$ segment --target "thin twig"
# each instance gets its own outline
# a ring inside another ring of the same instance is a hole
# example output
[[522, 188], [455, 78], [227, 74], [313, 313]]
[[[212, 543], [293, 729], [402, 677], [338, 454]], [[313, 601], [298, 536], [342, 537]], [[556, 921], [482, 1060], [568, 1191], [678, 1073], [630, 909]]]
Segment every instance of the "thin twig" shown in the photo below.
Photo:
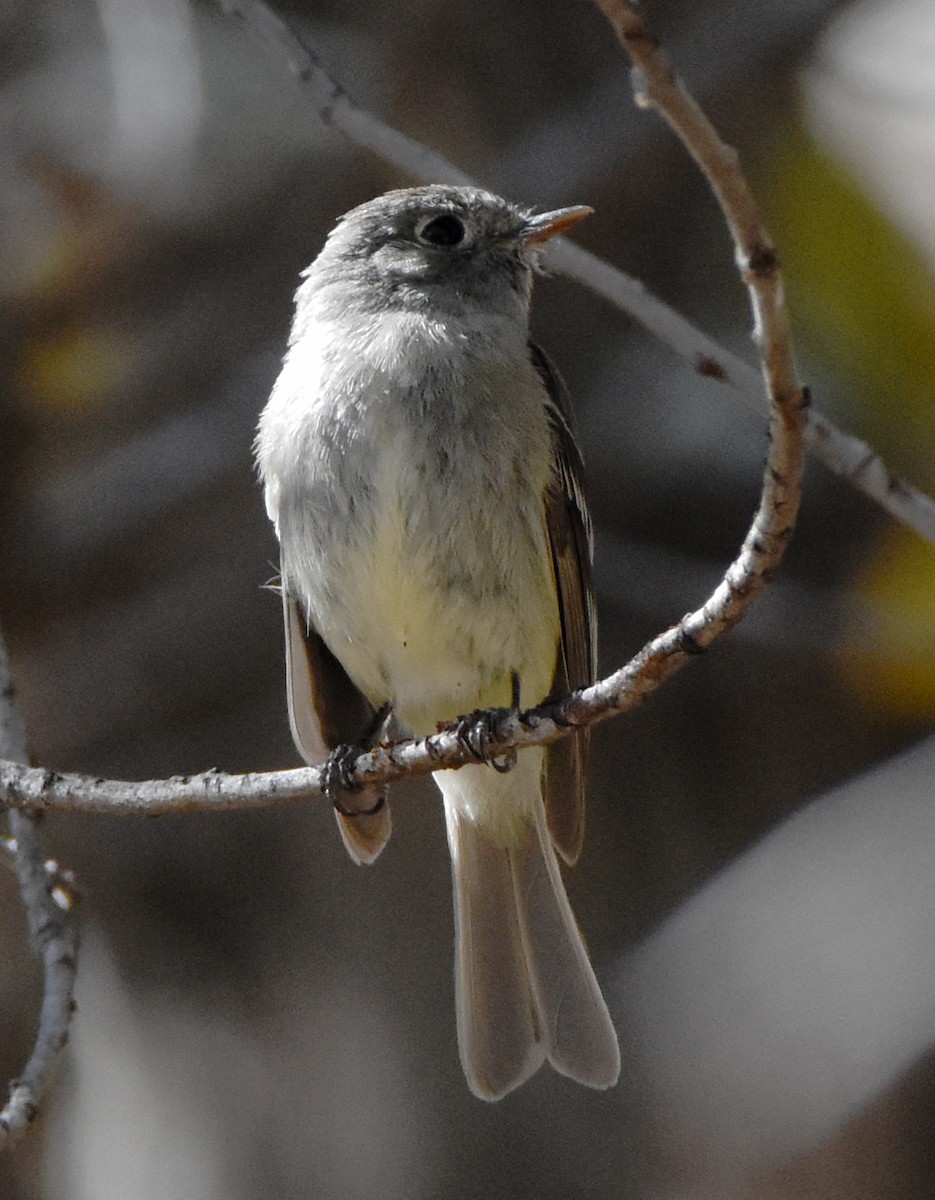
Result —
[[[77, 962], [77, 927], [72, 915], [73, 898], [65, 874], [47, 864], [42, 849], [38, 814], [12, 810], [8, 816], [16, 871], [27, 916], [32, 944], [43, 959], [43, 993], [38, 1032], [32, 1053], [19, 1078], [11, 1083], [10, 1098], [0, 1114], [0, 1150], [8, 1147], [26, 1130], [34, 1118], [55, 1068], [59, 1054], [66, 1041], [74, 1006], [73, 993]], [[4, 758], [25, 763], [27, 756], [26, 738], [16, 705], [5, 643], [0, 633], [0, 753]]]
[[[796, 379], [777, 263], [733, 150], [725, 145], [656, 53], [643, 64], [647, 79], [653, 79], [652, 98], [700, 163], [715, 190], [735, 238], [739, 263], [750, 293], [763, 372], [771, 405], [771, 440], [760, 504], [737, 558], [705, 604], [648, 644], [632, 661], [610, 677], [561, 701], [519, 714], [503, 713], [487, 749], [494, 757], [515, 747], [554, 741], [578, 727], [640, 704], [657, 686], [739, 620], [777, 567], [795, 524], [804, 457], [805, 399]], [[130, 784], [0, 764], [0, 781], [9, 801], [24, 807], [153, 814], [192, 809], [231, 809], [302, 799], [320, 792], [320, 772], [314, 768], [236, 776], [211, 771], [194, 777]], [[361, 783], [385, 782], [469, 763], [473, 758], [458, 735], [446, 729], [425, 740], [377, 748], [357, 759], [352, 777]]]
[[[475, 181], [446, 158], [390, 126], [360, 106], [328, 72], [302, 32], [292, 29], [261, 0], [218, 0], [222, 10], [261, 33], [280, 48], [301, 85], [308, 90], [322, 120], [355, 144], [367, 149], [386, 162], [420, 181], [471, 184]], [[625, 312], [704, 375], [725, 382], [748, 406], [764, 415], [768, 410], [760, 376], [754, 368], [724, 348], [648, 291], [639, 281], [564, 239], [556, 239], [549, 248], [549, 267], [575, 280]], [[898, 520], [935, 544], [935, 501], [901, 477], [894, 475], [872, 448], [858, 438], [837, 429], [831, 421], [811, 409], [806, 436], [808, 448], [823, 464]]]
[[771, 407], [782, 406], [801, 390], [796, 377], [777, 254], [764, 228], [762, 218], [739, 163], [737, 152], [721, 140], [711, 123], [669, 65], [645, 22], [627, 0], [595, 0], [637, 67], [635, 97], [640, 107], [654, 107], [682, 141], [711, 185], [735, 243], [737, 264], [748, 290], [754, 315], [754, 340], [758, 347]]

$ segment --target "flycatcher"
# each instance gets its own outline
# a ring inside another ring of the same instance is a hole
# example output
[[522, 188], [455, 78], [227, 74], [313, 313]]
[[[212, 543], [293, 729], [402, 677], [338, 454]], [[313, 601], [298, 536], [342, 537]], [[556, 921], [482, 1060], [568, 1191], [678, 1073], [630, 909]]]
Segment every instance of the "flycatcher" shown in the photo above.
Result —
[[[336, 748], [372, 735], [388, 710], [396, 729], [421, 737], [473, 710], [556, 698], [595, 680], [595, 625], [591, 589], [591, 534], [567, 395], [558, 373], [527, 335], [533, 273], [542, 244], [591, 212], [580, 206], [537, 215], [478, 189], [435, 185], [390, 192], [342, 216], [300, 284], [287, 359], [259, 423], [257, 457], [268, 511], [280, 541], [290, 721], [296, 745], [308, 764], [322, 764]], [[444, 799], [454, 884], [457, 1028], [461, 1058], [470, 1088], [484, 1099], [497, 1099], [528, 1078], [547, 1059], [559, 1071], [588, 1086], [606, 1089], [619, 1077], [617, 1038], [564, 890], [556, 855], [573, 864], [582, 848], [587, 734], [582, 731], [548, 748], [522, 749], [508, 774], [481, 763], [433, 775]], [[390, 835], [389, 807], [374, 789], [343, 795], [336, 815], [346, 845], [357, 862], [372, 862]]]

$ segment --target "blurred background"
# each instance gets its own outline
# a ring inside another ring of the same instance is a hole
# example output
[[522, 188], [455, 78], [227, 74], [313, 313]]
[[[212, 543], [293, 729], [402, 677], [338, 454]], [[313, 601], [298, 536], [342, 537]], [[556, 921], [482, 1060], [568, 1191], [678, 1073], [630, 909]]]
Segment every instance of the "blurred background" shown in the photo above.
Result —
[[[36, 1130], [0, 1168], [7, 1200], [338, 1198], [723, 1197], [923, 1199], [935, 1193], [935, 973], [930, 782], [935, 772], [935, 553], [813, 462], [797, 537], [779, 579], [747, 622], [637, 712], [598, 731], [587, 847], [568, 888], [622, 1036], [623, 1082], [600, 1096], [547, 1072], [494, 1108], [468, 1094], [455, 1050], [450, 883], [441, 808], [430, 785], [396, 788], [394, 839], [372, 870], [349, 863], [325, 805], [212, 817], [49, 820], [48, 849], [76, 871], [84, 897], [77, 1024], [54, 1097]], [[296, 765], [285, 710], [275, 545], [250, 463], [253, 431], [284, 352], [296, 279], [342, 211], [406, 179], [323, 127], [278, 50], [208, 3], [177, 0], [5, 0], [0, 26], [0, 611], [36, 763], [124, 778]], [[935, 14], [928, 0], [653, 0], [645, 9], [677, 66], [748, 167], [786, 266], [802, 370], [822, 411], [871, 442], [920, 487], [935, 490], [935, 214]], [[750, 319], [723, 224], [698, 174], [657, 118], [632, 106], [627, 61], [596, 9], [564, 0], [450, 4], [437, 0], [294, 0], [281, 8], [358, 100], [504, 195], [535, 206], [594, 205], [579, 237], [751, 361]], [[575, 400], [597, 522], [603, 665], [610, 670], [706, 595], [735, 551], [758, 495], [765, 423], [583, 289], [553, 277], [538, 284], [534, 332], [563, 370]], [[11, 1079], [28, 1055], [40, 989], [11, 875], [0, 879], [0, 1074]]]

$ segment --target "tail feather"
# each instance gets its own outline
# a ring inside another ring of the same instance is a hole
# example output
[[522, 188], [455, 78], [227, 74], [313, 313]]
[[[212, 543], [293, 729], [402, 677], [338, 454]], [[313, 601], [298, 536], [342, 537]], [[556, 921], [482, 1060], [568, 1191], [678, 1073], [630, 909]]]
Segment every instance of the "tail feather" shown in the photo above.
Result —
[[526, 817], [514, 823], [510, 839], [493, 836], [475, 814], [484, 806], [473, 804], [468, 776], [482, 783], [491, 782], [489, 768], [468, 768], [456, 773], [439, 773], [435, 778], [443, 792], [453, 867], [456, 934], [456, 997], [459, 1050], [470, 1088], [481, 1098], [496, 1100], [526, 1080], [547, 1059], [562, 1073], [590, 1087], [607, 1088], [617, 1081], [620, 1063], [617, 1038], [566, 895], [549, 835], [542, 801], [537, 796], [525, 809]]
[[525, 959], [549, 1060], [555, 1069], [582, 1084], [603, 1090], [617, 1082], [621, 1062], [616, 1034], [569, 903], [549, 837], [543, 805], [537, 805], [536, 828], [510, 855], [519, 925], [523, 935]]
[[445, 805], [454, 876], [456, 947], [456, 1005], [458, 1041], [463, 1068], [471, 1090], [482, 1099], [497, 1100], [532, 1075], [544, 1061], [545, 1052], [525, 962], [523, 937], [514, 896], [513, 874], [508, 854], [478, 831], [476, 824], [453, 805]]

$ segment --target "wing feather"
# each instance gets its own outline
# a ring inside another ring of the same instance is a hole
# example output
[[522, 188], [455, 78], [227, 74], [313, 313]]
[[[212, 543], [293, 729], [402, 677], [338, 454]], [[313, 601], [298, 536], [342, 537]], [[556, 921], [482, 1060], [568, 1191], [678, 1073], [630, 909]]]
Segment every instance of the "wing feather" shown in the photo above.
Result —
[[[546, 520], [559, 605], [561, 637], [550, 698], [557, 698], [596, 680], [596, 616], [594, 608], [592, 576], [592, 529], [583, 487], [583, 466], [572, 428], [572, 413], [567, 390], [557, 371], [542, 350], [530, 342], [530, 354], [548, 395], [547, 405], [553, 440], [554, 475], [545, 497]], [[567, 863], [575, 863], [580, 853], [584, 832], [586, 765], [589, 735], [585, 729], [549, 748], [546, 761], [545, 800], [549, 832], [554, 845]]]
[[[287, 593], [284, 581], [283, 592], [288, 710], [294, 742], [305, 762], [319, 766], [338, 745], [356, 743], [372, 728], [375, 717], [373, 706], [355, 686], [315, 629], [308, 625], [298, 600]], [[348, 853], [359, 863], [370, 863], [377, 857], [391, 834], [390, 806], [385, 801], [376, 812], [362, 811], [352, 816], [336, 811], [337, 822]], [[362, 810], [370, 810], [379, 805], [382, 793], [378, 790], [367, 789], [346, 798], [346, 803], [358, 803]]]

